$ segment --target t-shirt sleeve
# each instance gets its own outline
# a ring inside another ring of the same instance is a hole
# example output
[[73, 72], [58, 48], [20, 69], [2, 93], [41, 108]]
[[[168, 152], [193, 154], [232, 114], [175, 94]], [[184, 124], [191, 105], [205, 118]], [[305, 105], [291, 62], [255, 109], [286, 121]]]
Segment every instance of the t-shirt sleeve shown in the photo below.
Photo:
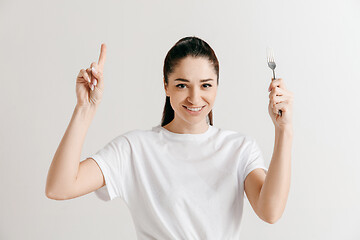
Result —
[[88, 157], [94, 159], [100, 168], [104, 176], [105, 182], [104, 186], [94, 191], [97, 197], [104, 201], [109, 201], [115, 198], [119, 197], [123, 198], [124, 194], [124, 174], [129, 163], [131, 155], [131, 150], [130, 145], [128, 140], [125, 136], [121, 135], [108, 142], [104, 147], [94, 154]]
[[264, 160], [261, 149], [260, 148], [255, 139], [251, 138], [250, 139], [250, 144], [249, 149], [250, 149], [248, 153], [247, 162], [246, 161], [243, 177], [242, 181], [244, 184], [244, 181], [249, 173], [255, 169], [260, 168], [264, 169], [266, 173], [268, 172], [268, 168], [265, 165]]

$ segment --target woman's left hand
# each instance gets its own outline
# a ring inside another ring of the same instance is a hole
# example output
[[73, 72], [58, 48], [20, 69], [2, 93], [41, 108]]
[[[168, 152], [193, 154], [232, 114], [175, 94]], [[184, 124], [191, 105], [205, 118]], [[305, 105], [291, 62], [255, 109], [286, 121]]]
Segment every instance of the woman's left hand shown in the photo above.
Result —
[[[293, 96], [294, 94], [286, 89], [284, 82], [281, 78], [279, 78], [272, 81], [269, 87], [269, 91], [271, 91], [269, 95], [269, 100], [270, 98], [268, 109], [271, 118], [277, 130], [283, 130], [287, 128], [292, 128], [292, 118]], [[282, 116], [278, 115], [278, 110], [282, 110]]]

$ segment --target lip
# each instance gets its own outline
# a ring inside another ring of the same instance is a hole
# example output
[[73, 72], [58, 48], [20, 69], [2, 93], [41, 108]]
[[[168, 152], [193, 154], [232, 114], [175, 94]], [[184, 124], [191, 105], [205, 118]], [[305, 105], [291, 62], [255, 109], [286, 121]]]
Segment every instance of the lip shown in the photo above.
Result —
[[[198, 108], [206, 106], [207, 105], [202, 105], [204, 106], [194, 107], [188, 107], [190, 108]], [[187, 107], [189, 106], [184, 105], [182, 105]]]
[[207, 105], [202, 106], [201, 110], [200, 110], [196, 112], [188, 110], [184, 104], [183, 106], [184, 108], [189, 114], [194, 115], [199, 115], [205, 107]]

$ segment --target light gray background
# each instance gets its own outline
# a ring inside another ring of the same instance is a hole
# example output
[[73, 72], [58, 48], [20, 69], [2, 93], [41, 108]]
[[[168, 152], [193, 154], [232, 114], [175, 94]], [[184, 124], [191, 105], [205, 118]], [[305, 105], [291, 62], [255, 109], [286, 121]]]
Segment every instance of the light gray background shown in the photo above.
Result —
[[193, 1], [4, 1], [0, 2], [0, 68], [1, 94], [0, 185], [1, 189], [0, 220], [0, 239], [137, 239], [130, 212], [119, 197], [111, 202], [102, 202], [92, 193], [72, 200], [58, 201], [48, 199], [45, 195], [46, 176], [52, 159], [71, 118], [76, 103], [75, 80], [80, 69], [89, 67], [90, 63], [98, 59], [101, 42], [107, 43], [107, 60], [105, 66], [105, 90], [102, 102], [86, 137], [81, 160], [100, 149], [114, 137], [131, 129], [148, 129], [160, 123], [165, 97], [162, 80], [163, 61], [168, 50], [182, 37], [195, 35], [207, 41], [216, 52], [220, 65], [220, 84], [214, 110], [214, 123], [216, 127], [238, 131], [256, 138], [262, 150], [268, 167], [271, 159], [274, 141], [274, 127], [267, 110], [271, 73], [266, 64], [266, 47], [271, 46], [275, 53], [278, 77], [282, 77], [288, 89], [294, 93], [294, 132], [291, 188], [285, 212], [276, 224], [267, 224], [257, 217], [246, 198], [242, 226], [243, 239], [360, 239], [359, 134], [360, 30], [359, 1]]

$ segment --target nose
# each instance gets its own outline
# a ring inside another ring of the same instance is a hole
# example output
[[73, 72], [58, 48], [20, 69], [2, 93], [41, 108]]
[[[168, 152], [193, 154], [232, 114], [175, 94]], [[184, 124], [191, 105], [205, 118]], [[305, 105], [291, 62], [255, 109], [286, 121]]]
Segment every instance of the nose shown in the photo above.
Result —
[[188, 101], [193, 105], [197, 106], [201, 104], [202, 104], [201, 97], [201, 91], [198, 89], [194, 88], [190, 91], [189, 92]]

